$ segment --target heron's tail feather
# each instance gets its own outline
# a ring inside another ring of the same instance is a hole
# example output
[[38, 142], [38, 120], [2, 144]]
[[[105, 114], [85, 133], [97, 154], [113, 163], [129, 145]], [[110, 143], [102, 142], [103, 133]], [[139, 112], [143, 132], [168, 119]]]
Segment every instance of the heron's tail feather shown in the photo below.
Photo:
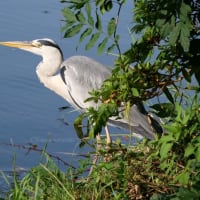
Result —
[[156, 133], [161, 135], [163, 132], [163, 130], [161, 126], [158, 121], [153, 118], [152, 116], [148, 115], [148, 120], [152, 128]]
[[147, 113], [142, 103], [139, 104], [135, 105], [134, 105], [130, 108], [128, 117], [125, 115], [123, 110], [120, 114], [120, 118], [117, 119], [113, 117], [109, 119], [109, 123], [115, 126], [123, 128], [129, 130], [134, 133], [139, 134], [149, 139], [155, 139], [156, 132], [157, 133], [162, 133], [162, 128], [158, 122], [152, 117]]

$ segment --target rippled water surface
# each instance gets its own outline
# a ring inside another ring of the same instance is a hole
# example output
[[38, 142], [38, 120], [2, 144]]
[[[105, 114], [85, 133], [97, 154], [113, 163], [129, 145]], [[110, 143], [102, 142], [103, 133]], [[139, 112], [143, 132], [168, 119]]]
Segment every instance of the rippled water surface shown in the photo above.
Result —
[[[27, 168], [32, 166], [38, 163], [39, 157], [38, 152], [30, 152], [27, 156], [27, 151], [22, 148], [7, 146], [8, 143], [24, 145], [34, 144], [38, 145], [38, 148], [43, 148], [49, 138], [48, 147], [49, 152], [74, 151], [77, 141], [77, 137], [73, 130], [72, 126], [65, 126], [59, 119], [65, 119], [71, 124], [75, 114], [71, 113], [66, 115], [58, 110], [59, 107], [67, 105], [65, 101], [41, 85], [38, 80], [35, 73], [35, 67], [41, 58], [37, 56], [18, 50], [4, 47], [0, 47], [0, 66], [1, 70], [0, 77], [0, 140], [1, 143], [0, 148], [1, 153], [0, 166], [1, 169], [9, 169], [12, 167], [13, 157], [16, 153], [16, 165], [20, 167]], [[7, 0], [9, 1], [0, 1], [0, 6], [1, 10], [0, 15], [0, 41], [17, 40], [29, 40], [46, 37], [52, 38], [58, 42], [63, 47], [71, 45], [69, 41], [65, 43], [60, 32], [62, 15], [61, 14], [61, 6], [64, 6], [56, 1], [39, 0], [29, 1], [24, 0], [16, 1]], [[71, 48], [63, 48], [64, 54], [67, 56], [77, 53]]]
[[[61, 112], [58, 108], [64, 106], [68, 106], [68, 103], [58, 96], [41, 85], [38, 80], [35, 73], [35, 67], [41, 58], [32, 54], [15, 49], [0, 46], [0, 153], [0, 170], [7, 171], [12, 170], [13, 163], [20, 168], [27, 169], [38, 164], [40, 157], [40, 152], [34, 151], [29, 152], [23, 146], [37, 145], [37, 148], [43, 149], [48, 140], [48, 145], [47, 149], [49, 153], [61, 155], [60, 152], [74, 152], [87, 151], [87, 147], [83, 150], [78, 149], [79, 140], [73, 128], [73, 119], [77, 116], [77, 112]], [[66, 58], [72, 55], [79, 54], [90, 56], [107, 65], [111, 65], [112, 56], [103, 55], [98, 58], [96, 50], [85, 52], [82, 47], [76, 53], [75, 49], [77, 42], [77, 38], [67, 39], [63, 39], [61, 31], [62, 23], [62, 17], [61, 10], [64, 5], [58, 1], [46, 0], [20, 0], [16, 1], [10, 0], [0, 0], [0, 41], [21, 40], [29, 40], [48, 37], [54, 39], [61, 47]], [[69, 163], [73, 163], [74, 157], [63, 157]], [[121, 32], [128, 32], [128, 26], [125, 26]], [[64, 125], [62, 118], [70, 125], [68, 126]], [[122, 45], [126, 46], [124, 39]]]

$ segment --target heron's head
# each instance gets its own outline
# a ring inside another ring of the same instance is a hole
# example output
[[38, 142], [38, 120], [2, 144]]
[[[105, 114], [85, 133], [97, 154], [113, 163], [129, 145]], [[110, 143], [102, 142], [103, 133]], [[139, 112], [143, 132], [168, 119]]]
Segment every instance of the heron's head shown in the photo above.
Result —
[[48, 59], [52, 58], [52, 59], [56, 57], [56, 58], [60, 57], [61, 61], [63, 58], [63, 54], [60, 48], [53, 40], [46, 38], [42, 39], [38, 39], [31, 41], [16, 41], [0, 42], [0, 45], [17, 48], [42, 56], [44, 59], [48, 58]]

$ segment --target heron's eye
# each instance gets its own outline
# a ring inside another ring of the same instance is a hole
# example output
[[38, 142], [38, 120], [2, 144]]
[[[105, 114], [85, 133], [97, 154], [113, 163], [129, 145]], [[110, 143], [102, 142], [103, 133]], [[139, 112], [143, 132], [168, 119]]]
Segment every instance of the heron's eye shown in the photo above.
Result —
[[37, 41], [33, 41], [32, 44], [34, 47], [40, 48], [42, 45], [41, 43]]

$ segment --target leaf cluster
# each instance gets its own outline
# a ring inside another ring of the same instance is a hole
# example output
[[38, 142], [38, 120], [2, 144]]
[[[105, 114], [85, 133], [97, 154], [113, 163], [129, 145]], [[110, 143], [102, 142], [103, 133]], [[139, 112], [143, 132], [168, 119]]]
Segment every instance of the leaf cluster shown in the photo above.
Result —
[[[94, 28], [99, 34], [98, 40], [102, 34], [108, 39], [112, 38], [118, 51], [118, 56], [115, 61], [115, 68], [113, 69], [111, 77], [104, 82], [100, 90], [92, 91], [90, 100], [103, 102], [98, 110], [89, 108], [85, 115], [89, 117], [90, 125], [90, 136], [94, 136], [99, 132], [109, 119], [110, 116], [116, 116], [121, 112], [127, 113], [132, 105], [144, 101], [151, 99], [156, 97], [157, 101], [151, 107], [158, 116], [164, 118], [165, 125], [164, 126], [165, 134], [158, 140], [148, 143], [149, 147], [155, 152], [147, 158], [153, 163], [157, 162], [159, 167], [155, 169], [166, 173], [177, 187], [182, 186], [187, 188], [179, 191], [179, 196], [184, 192], [188, 194], [189, 189], [196, 191], [199, 183], [199, 162], [200, 131], [199, 104], [200, 67], [200, 41], [199, 37], [200, 7], [199, 1], [195, 0], [190, 1], [186, 0], [168, 1], [162, 0], [157, 1], [153, 0], [135, 0], [133, 11], [133, 22], [130, 33], [130, 45], [123, 53], [120, 48], [119, 43], [120, 38], [117, 34], [117, 23], [118, 18], [112, 18], [113, 22], [109, 21], [106, 33], [103, 24]], [[98, 24], [98, 18], [102, 20], [105, 13], [113, 10], [113, 1], [101, 0], [103, 1], [95, 1], [96, 10], [96, 14], [90, 15], [94, 22], [93, 24]], [[121, 17], [121, 7], [128, 2], [122, 1], [115, 1], [118, 6], [116, 17]], [[92, 48], [97, 41], [91, 39], [96, 35], [92, 32], [87, 34], [90, 38]], [[76, 7], [72, 7], [73, 14], [85, 8], [86, 17], [90, 12], [83, 6], [81, 8], [73, 10]], [[112, 2], [105, 8], [107, 2]], [[118, 108], [123, 105], [123, 110]], [[86, 2], [91, 5], [91, 1]], [[151, 170], [154, 165], [150, 165]]]
[[[135, 26], [133, 26], [132, 31], [138, 33], [142, 33], [142, 43], [146, 42], [149, 49], [156, 46], [160, 52], [156, 59], [167, 60], [168, 62], [164, 69], [167, 71], [171, 70], [175, 70], [176, 79], [180, 72], [183, 76], [187, 81], [191, 81], [191, 77], [194, 73], [198, 83], [199, 81], [199, 71], [197, 66], [199, 63], [199, 59], [197, 55], [199, 38], [198, 39], [199, 31], [199, 25], [200, 17], [199, 2], [195, 0], [189, 1], [170, 1], [168, 2], [163, 0], [155, 1], [139, 1], [135, 0], [134, 18]], [[141, 54], [144, 56], [144, 53]]]
[[[175, 102], [174, 94], [169, 86], [179, 94], [181, 89], [177, 86], [177, 82], [186, 81], [191, 82], [192, 75], [194, 74], [198, 82], [199, 78], [199, 71], [196, 66], [199, 59], [199, 55], [195, 49], [197, 49], [198, 34], [197, 29], [198, 19], [198, 2], [178, 1], [167, 2], [163, 0], [158, 2], [152, 1], [143, 1], [139, 0], [135, 1], [135, 6], [133, 12], [133, 24], [131, 36], [133, 38], [135, 33], [140, 34], [140, 40], [132, 40], [130, 47], [122, 54], [118, 43], [120, 38], [117, 33], [118, 22], [122, 6], [127, 2], [125, 1], [112, 1], [100, 0], [93, 3], [88, 0], [83, 1], [70, 1], [69, 5], [63, 9], [63, 14], [66, 23], [62, 30], [65, 32], [65, 37], [71, 37], [76, 35], [80, 35], [79, 42], [89, 39], [85, 46], [86, 50], [91, 48], [98, 43], [98, 53], [102, 53], [110, 39], [112, 44], [107, 49], [108, 52], [112, 51], [114, 47], [117, 47], [119, 55], [115, 63], [115, 68], [110, 78], [103, 85], [100, 91], [93, 92], [91, 100], [99, 99], [103, 103], [112, 103], [112, 106], [118, 106], [122, 102], [126, 102], [131, 105], [135, 103], [157, 97], [164, 93], [171, 104]], [[103, 115], [99, 112], [99, 116], [94, 110], [90, 109], [89, 112], [92, 120], [91, 125], [95, 120], [101, 122], [104, 126], [108, 115], [113, 115], [113, 110], [108, 112]], [[102, 18], [106, 13], [111, 11], [114, 7], [114, 3], [117, 5], [116, 14], [108, 21], [106, 31], [102, 22]], [[151, 108], [158, 108], [157, 113], [164, 112], [172, 107], [169, 103], [162, 107], [155, 106]], [[102, 127], [96, 127], [92, 132], [100, 131]], [[103, 105], [100, 109], [106, 111], [107, 105]], [[102, 38], [101, 42], [97, 42]]]
[[[87, 40], [85, 46], [85, 50], [88, 50], [94, 47], [95, 43], [98, 43], [97, 49], [99, 54], [103, 53], [105, 51], [110, 52], [118, 45], [119, 35], [116, 35], [117, 23], [117, 16], [110, 17], [110, 19], [105, 26], [102, 21], [102, 17], [105, 13], [110, 11], [113, 7], [114, 2], [111, 0], [97, 0], [93, 3], [89, 0], [80, 1], [74, 0], [69, 2], [67, 1], [62, 1], [63, 3], [67, 3], [67, 5], [62, 11], [64, 18], [65, 24], [62, 29], [65, 38], [69, 38], [79, 34], [79, 44], [86, 40]], [[123, 0], [119, 0], [115, 3], [119, 10], [126, 1]], [[106, 30], [101, 27], [107, 26]]]
[[197, 96], [195, 96], [189, 100], [193, 101], [185, 108], [176, 103], [174, 107], [174, 111], [170, 118], [170, 122], [164, 126], [165, 129], [168, 134], [162, 136], [159, 140], [155, 141], [147, 142], [144, 146], [151, 152], [147, 158], [148, 162], [147, 167], [150, 172], [155, 173], [159, 173], [161, 177], [163, 172], [164, 181], [168, 177], [166, 185], [168, 188], [173, 190], [169, 197], [161, 195], [162, 192], [153, 195], [151, 199], [198, 199], [199, 197], [198, 192], [200, 188], [199, 186], [200, 178], [200, 162], [199, 152], [200, 132], [199, 121], [200, 123], [199, 101]]

